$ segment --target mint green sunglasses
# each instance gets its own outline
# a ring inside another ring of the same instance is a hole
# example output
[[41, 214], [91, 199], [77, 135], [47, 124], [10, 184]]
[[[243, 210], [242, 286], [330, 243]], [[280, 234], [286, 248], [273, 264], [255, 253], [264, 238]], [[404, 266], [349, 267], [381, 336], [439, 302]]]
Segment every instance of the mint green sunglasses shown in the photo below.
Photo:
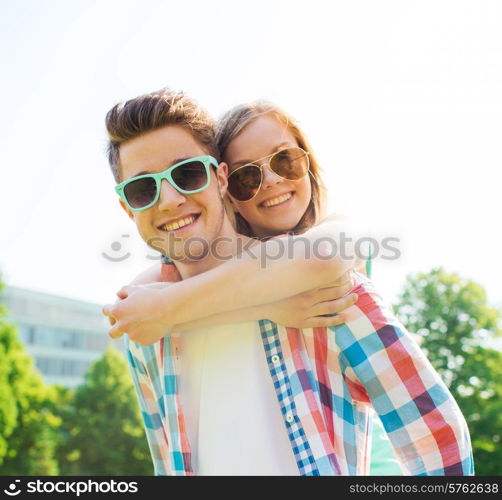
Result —
[[210, 174], [209, 167], [212, 166], [218, 169], [219, 164], [214, 157], [207, 155], [188, 159], [174, 165], [159, 173], [142, 175], [132, 178], [117, 185], [115, 189], [120, 197], [132, 211], [140, 211], [148, 209], [158, 201], [160, 195], [161, 183], [163, 179], [167, 180], [175, 189], [184, 194], [194, 194], [202, 191], [208, 187], [210, 183]]

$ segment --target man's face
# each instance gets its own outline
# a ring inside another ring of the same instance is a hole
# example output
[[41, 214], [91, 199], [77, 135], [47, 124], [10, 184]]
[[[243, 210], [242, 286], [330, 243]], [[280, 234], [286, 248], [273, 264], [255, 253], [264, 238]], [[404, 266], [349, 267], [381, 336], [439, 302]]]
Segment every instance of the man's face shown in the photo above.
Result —
[[[227, 187], [227, 167], [223, 163], [218, 169], [210, 168], [210, 185], [204, 190], [195, 194], [182, 194], [166, 181], [162, 180], [159, 199], [155, 205], [143, 211], [131, 211], [121, 199], [120, 204], [135, 223], [142, 238], [151, 247], [162, 252], [174, 260], [197, 259], [203, 255], [204, 247], [220, 235], [225, 215], [222, 199]], [[186, 129], [178, 125], [170, 125], [125, 142], [120, 149], [121, 177], [123, 181], [147, 173], [158, 173], [183, 160], [209, 154]]]

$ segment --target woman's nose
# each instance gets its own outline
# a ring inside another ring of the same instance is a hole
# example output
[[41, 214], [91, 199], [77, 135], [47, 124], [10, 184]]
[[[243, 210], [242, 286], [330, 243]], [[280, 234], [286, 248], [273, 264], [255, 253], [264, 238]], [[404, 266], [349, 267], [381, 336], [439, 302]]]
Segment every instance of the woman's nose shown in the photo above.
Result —
[[269, 163], [265, 163], [261, 165], [263, 178], [262, 185], [262, 189], [267, 189], [277, 184], [281, 183], [284, 179], [279, 176], [274, 172], [270, 168]]

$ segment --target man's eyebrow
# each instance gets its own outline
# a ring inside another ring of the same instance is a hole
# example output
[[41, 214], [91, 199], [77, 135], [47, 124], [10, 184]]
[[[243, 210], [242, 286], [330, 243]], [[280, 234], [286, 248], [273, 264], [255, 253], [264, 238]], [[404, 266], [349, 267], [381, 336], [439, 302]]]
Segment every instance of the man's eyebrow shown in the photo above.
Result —
[[[189, 159], [194, 157], [192, 156], [185, 156], [187, 157], [178, 158], [174, 160], [164, 169], [162, 170], [168, 170], [166, 169], [176, 164]], [[152, 172], [148, 171], [142, 171], [129, 178], [131, 179], [141, 176], [141, 175], [152, 174]]]
[[[248, 159], [241, 160], [234, 162], [230, 165], [229, 166], [230, 169], [239, 167], [245, 165], [249, 163], [252, 163], [257, 160], [256, 158], [252, 160]], [[264, 157], [272, 155], [277, 152], [285, 146], [288, 146], [293, 147], [290, 141], [284, 141], [276, 146], [269, 155], [267, 155]]]

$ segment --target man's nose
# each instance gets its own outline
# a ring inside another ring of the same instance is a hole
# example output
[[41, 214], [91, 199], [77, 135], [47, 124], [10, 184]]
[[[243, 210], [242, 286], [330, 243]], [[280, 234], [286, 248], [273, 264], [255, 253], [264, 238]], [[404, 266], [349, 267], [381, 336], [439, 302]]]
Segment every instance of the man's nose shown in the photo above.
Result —
[[272, 187], [277, 184], [281, 183], [284, 179], [279, 176], [274, 172], [271, 169], [268, 163], [263, 163], [261, 167], [262, 169], [263, 180], [262, 183], [262, 189], [268, 189]]
[[162, 179], [160, 188], [160, 192], [159, 196], [158, 205], [159, 210], [171, 210], [180, 206], [186, 201], [186, 197], [169, 183], [166, 179]]

